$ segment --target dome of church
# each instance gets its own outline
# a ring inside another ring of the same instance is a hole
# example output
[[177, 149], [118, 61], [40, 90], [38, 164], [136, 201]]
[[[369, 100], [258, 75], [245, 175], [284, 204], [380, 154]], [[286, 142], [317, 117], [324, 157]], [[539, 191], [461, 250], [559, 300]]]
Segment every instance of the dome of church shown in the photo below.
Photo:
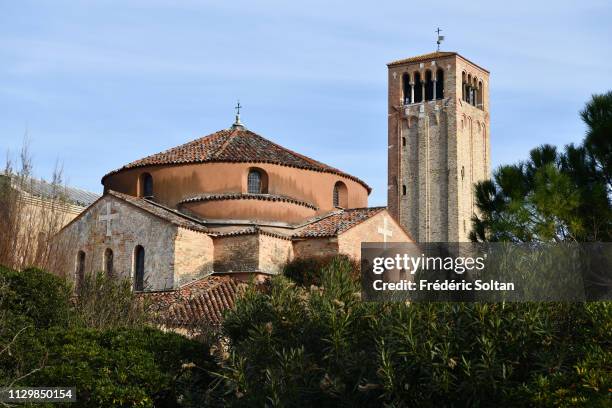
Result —
[[297, 223], [316, 215], [325, 213], [337, 207], [354, 208], [367, 206], [367, 197], [371, 190], [365, 182], [342, 171], [281, 146], [239, 125], [232, 127], [130, 163], [104, 176], [102, 180], [105, 189], [139, 197], [147, 197], [163, 205], [207, 219], [258, 220]]

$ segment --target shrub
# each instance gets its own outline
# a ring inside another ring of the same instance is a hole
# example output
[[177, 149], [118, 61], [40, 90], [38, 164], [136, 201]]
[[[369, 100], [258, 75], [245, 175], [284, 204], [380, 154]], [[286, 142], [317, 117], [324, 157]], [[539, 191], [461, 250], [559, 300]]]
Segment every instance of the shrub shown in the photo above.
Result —
[[231, 344], [231, 352], [219, 370], [220, 388], [231, 397], [227, 402], [236, 406], [384, 406], [412, 406], [427, 407], [450, 406], [603, 406], [609, 403], [609, 390], [612, 386], [611, 355], [612, 303], [573, 304], [551, 303], [518, 304], [426, 303], [403, 304], [363, 303], [359, 298], [359, 287], [347, 262], [337, 260], [318, 273], [322, 280], [322, 287], [303, 288], [283, 277], [274, 278], [267, 293], [250, 290], [227, 315], [223, 329]]
[[73, 316], [70, 305], [71, 288], [63, 279], [38, 269], [32, 268], [18, 272], [0, 266], [0, 278], [6, 286], [2, 294], [2, 310], [6, 311], [30, 320], [34, 327], [41, 329], [57, 325], [68, 325], [70, 320]]
[[288, 263], [285, 267], [283, 273], [290, 279], [299, 285], [307, 287], [311, 285], [320, 286], [323, 280], [322, 272], [327, 270], [330, 264], [341, 261], [348, 267], [350, 266], [350, 276], [355, 279], [359, 279], [359, 265], [344, 255], [317, 257], [303, 258], [298, 258]]
[[213, 363], [205, 346], [174, 333], [165, 333], [153, 328], [98, 330], [79, 328], [68, 330], [57, 328], [48, 331], [45, 344], [48, 354], [48, 360], [44, 368], [31, 376], [26, 383], [32, 386], [75, 386], [80, 407], [130, 407], [134, 406], [153, 407], [198, 406], [206, 402], [205, 391], [210, 380], [207, 373]]
[[74, 299], [74, 305], [80, 324], [86, 327], [102, 329], [118, 327], [143, 327], [149, 320], [148, 310], [149, 306], [148, 302], [137, 298], [132, 289], [130, 279], [120, 279], [108, 277], [103, 271], [93, 275], [86, 275], [79, 286], [78, 296]]

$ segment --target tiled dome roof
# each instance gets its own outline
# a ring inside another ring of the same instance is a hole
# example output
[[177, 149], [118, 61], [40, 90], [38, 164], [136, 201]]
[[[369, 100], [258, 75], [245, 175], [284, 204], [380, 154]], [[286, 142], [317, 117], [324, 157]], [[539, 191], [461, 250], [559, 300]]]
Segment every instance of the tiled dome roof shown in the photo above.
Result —
[[333, 173], [353, 180], [361, 184], [370, 192], [371, 188], [364, 182], [356, 177], [352, 176], [332, 167], [283, 147], [241, 126], [222, 130], [168, 150], [141, 159], [128, 164], [104, 176], [102, 182], [106, 177], [123, 170], [140, 167], [157, 165], [214, 162], [261, 163], [269, 163], [322, 172]]

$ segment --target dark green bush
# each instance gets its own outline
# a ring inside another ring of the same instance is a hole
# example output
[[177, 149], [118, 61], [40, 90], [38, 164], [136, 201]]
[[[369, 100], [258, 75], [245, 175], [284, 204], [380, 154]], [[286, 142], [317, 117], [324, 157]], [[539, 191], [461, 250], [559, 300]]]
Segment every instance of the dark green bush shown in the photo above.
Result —
[[284, 268], [283, 274], [299, 285], [304, 286], [317, 285], [317, 286], [321, 285], [323, 277], [322, 272], [326, 270], [329, 265], [337, 260], [341, 259], [347, 264], [351, 264], [351, 274], [355, 279], [359, 278], [359, 268], [357, 264], [352, 261], [347, 257], [343, 255], [337, 256], [329, 256], [302, 258], [298, 258], [288, 263]]
[[0, 284], [4, 284], [1, 301], [2, 311], [8, 311], [16, 315], [29, 319], [36, 328], [46, 328], [56, 325], [68, 325], [73, 315], [70, 303], [71, 289], [65, 280], [36, 268], [30, 268], [20, 272], [14, 271], [0, 266]]
[[[208, 352], [209, 347], [174, 333], [166, 333], [144, 325], [140, 307], [131, 309], [132, 294], [125, 291], [125, 285], [92, 276], [84, 296], [73, 304], [70, 300], [71, 288], [63, 280], [39, 270], [16, 272], [4, 268], [0, 269], [0, 351], [0, 385], [39, 386], [76, 386], [79, 407], [169, 407], [182, 406], [195, 407], [205, 405], [210, 378], [208, 372], [213, 369], [214, 363]], [[97, 308], [101, 316], [94, 316]], [[100, 299], [107, 294], [109, 299]]]
[[210, 380], [208, 373], [214, 363], [204, 345], [174, 333], [165, 333], [153, 328], [107, 330], [81, 329], [64, 330], [57, 328], [48, 331], [45, 342], [48, 360], [44, 368], [30, 377], [27, 381], [28, 385], [75, 386], [80, 407], [130, 407], [134, 406], [153, 407], [196, 406], [205, 403], [205, 393]]
[[250, 290], [225, 317], [224, 330], [230, 340], [232, 352], [222, 364], [219, 387], [231, 397], [226, 403], [238, 406], [413, 406], [417, 407], [562, 406], [605, 406], [610, 403], [609, 391], [612, 386], [611, 357], [612, 308], [610, 303], [572, 304], [549, 303], [539, 304], [400, 303], [386, 304], [360, 302], [358, 283], [352, 278], [351, 265], [342, 260], [335, 260], [320, 272], [322, 287], [303, 288], [282, 277], [273, 280], [267, 293]]

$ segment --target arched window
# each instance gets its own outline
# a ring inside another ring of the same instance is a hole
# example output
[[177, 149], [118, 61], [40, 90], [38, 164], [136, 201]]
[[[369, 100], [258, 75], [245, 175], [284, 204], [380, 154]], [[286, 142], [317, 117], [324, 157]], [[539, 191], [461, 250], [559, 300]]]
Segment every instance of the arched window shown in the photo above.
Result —
[[76, 265], [75, 275], [76, 283], [76, 288], [78, 292], [82, 286], [84, 281], [85, 269], [85, 265], [86, 255], [84, 251], [80, 250], [77, 254]]
[[473, 96], [472, 79], [471, 74], [468, 74], [467, 79], [467, 101], [469, 104], [473, 104]]
[[114, 273], [113, 269], [114, 267], [113, 263], [113, 259], [114, 255], [112, 250], [108, 247], [105, 251], [104, 256], [104, 270], [106, 274], [108, 277], [112, 277]]
[[436, 98], [439, 99], [443, 99], [444, 97], [444, 73], [442, 69], [438, 69], [436, 73]]
[[484, 108], [483, 91], [483, 85], [482, 81], [479, 81], [478, 86], [478, 106], [481, 110], [482, 109]]
[[134, 291], [144, 291], [145, 262], [145, 249], [140, 245], [136, 245], [134, 252]]
[[348, 194], [346, 185], [343, 182], [339, 181], [335, 183], [333, 190], [333, 206], [336, 207], [347, 208], [348, 204]]
[[402, 146], [405, 147], [406, 145], [406, 137], [402, 137]]
[[407, 188], [406, 185], [403, 185], [402, 188], [402, 195], [405, 196], [406, 196], [407, 192]]
[[407, 105], [411, 103], [411, 96], [410, 81], [410, 77], [408, 73], [404, 73], [402, 76], [403, 99], [403, 104]]
[[423, 83], [419, 72], [415, 72], [414, 75], [414, 103], [418, 103], [423, 101]]
[[467, 101], [467, 90], [466, 79], [466, 75], [464, 71], [462, 74], [462, 99], [463, 101]]
[[261, 194], [262, 192], [262, 180], [261, 173], [257, 170], [250, 170], [248, 174], [248, 193], [253, 194]]
[[425, 101], [429, 101], [433, 100], [433, 91], [434, 87], [432, 73], [430, 70], [427, 70], [425, 74]]
[[143, 173], [140, 177], [140, 196], [146, 198], [152, 198], [153, 196], [153, 180], [152, 176], [148, 173]]

